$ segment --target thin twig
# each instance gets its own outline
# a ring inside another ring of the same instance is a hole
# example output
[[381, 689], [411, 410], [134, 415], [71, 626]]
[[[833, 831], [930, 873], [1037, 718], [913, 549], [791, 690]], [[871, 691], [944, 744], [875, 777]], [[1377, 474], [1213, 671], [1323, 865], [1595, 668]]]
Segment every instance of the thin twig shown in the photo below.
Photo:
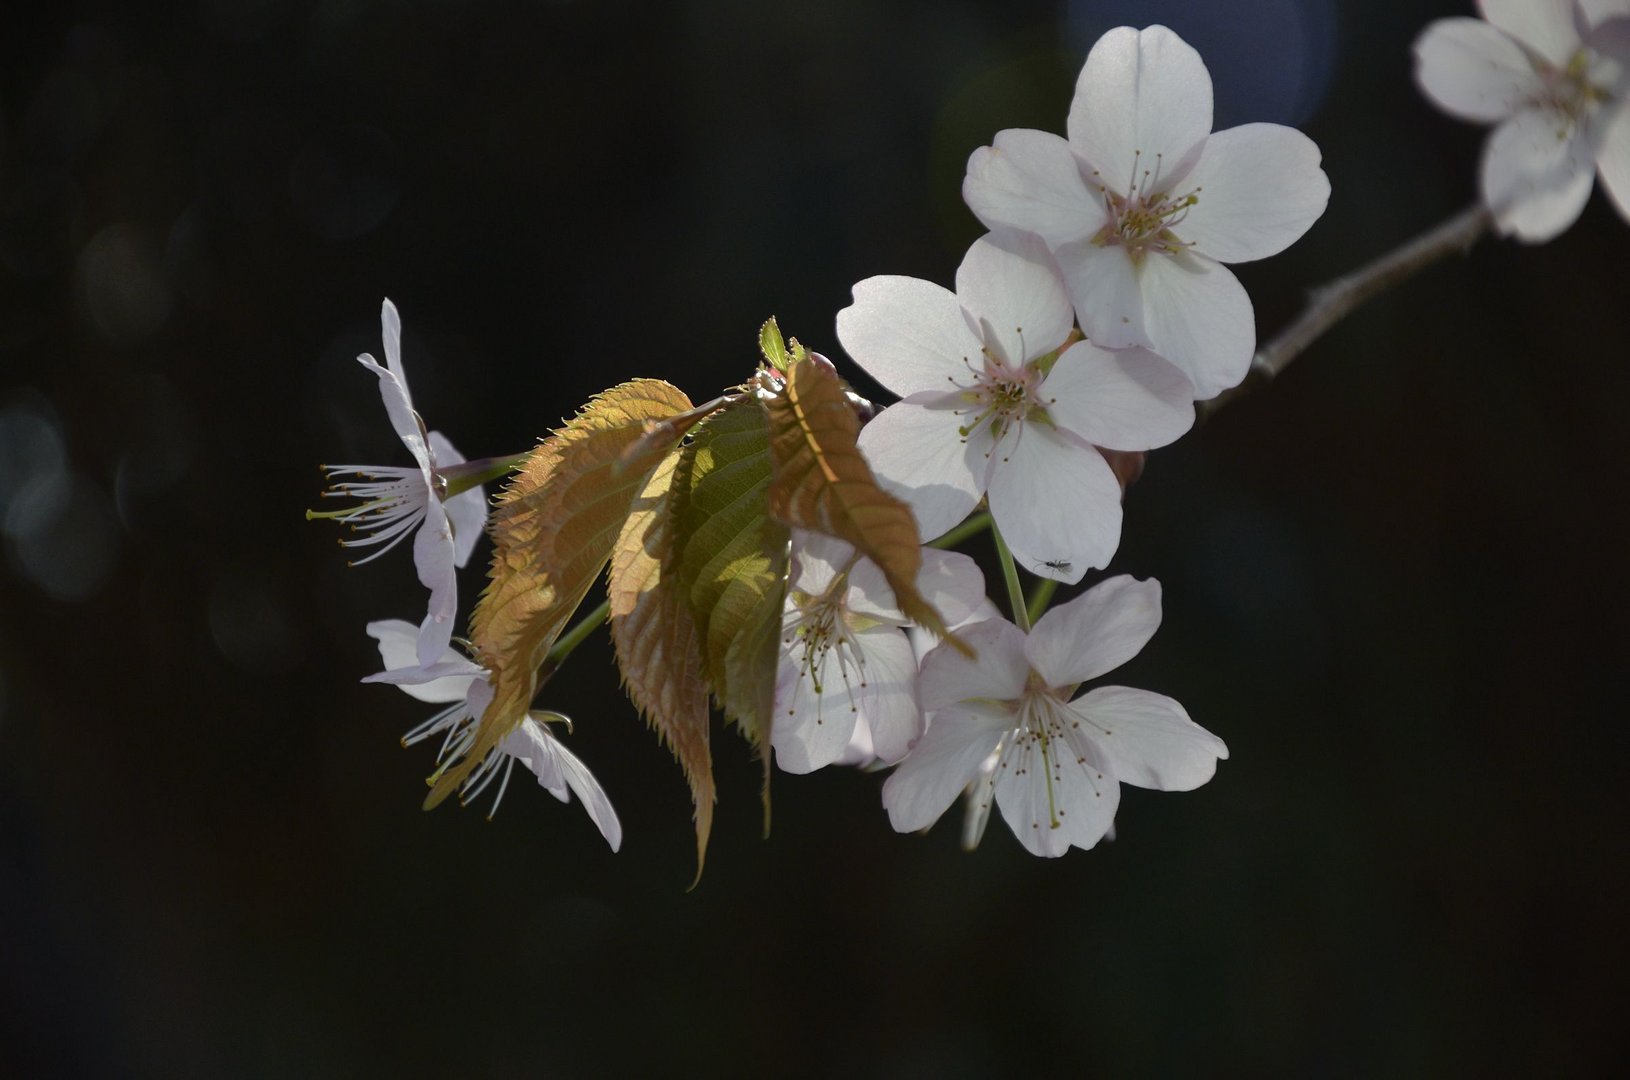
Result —
[[1255, 352], [1246, 381], [1203, 405], [1207, 414], [1247, 392], [1252, 386], [1277, 376], [1329, 328], [1368, 300], [1402, 283], [1429, 265], [1453, 253], [1465, 252], [1487, 231], [1493, 220], [1486, 209], [1479, 204], [1468, 208], [1367, 265], [1310, 291], [1308, 304], [1300, 316]]

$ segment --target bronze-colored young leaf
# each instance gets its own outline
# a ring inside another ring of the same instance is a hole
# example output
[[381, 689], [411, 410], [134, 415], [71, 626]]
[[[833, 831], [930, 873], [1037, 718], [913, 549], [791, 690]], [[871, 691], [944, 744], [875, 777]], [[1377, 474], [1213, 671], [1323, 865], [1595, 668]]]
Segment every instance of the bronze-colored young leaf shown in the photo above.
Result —
[[539, 666], [603, 568], [633, 504], [651, 473], [673, 447], [652, 448], [641, 460], [627, 461], [623, 452], [645, 434], [651, 423], [689, 410], [693, 405], [677, 388], [657, 380], [635, 380], [599, 394], [564, 427], [542, 441], [497, 500], [488, 525], [495, 543], [488, 584], [471, 617], [470, 634], [478, 662], [491, 673], [494, 699], [478, 722], [473, 743], [463, 758], [438, 773], [425, 806], [434, 806], [458, 787], [473, 767], [523, 721], [536, 690]]
[[764, 757], [767, 810], [770, 725], [772, 721], [781, 619], [787, 578], [789, 529], [769, 514], [766, 499], [771, 477], [767, 422], [763, 410], [753, 400], [743, 400], [717, 413], [695, 429], [694, 440], [681, 451], [670, 489], [670, 519], [675, 531], [665, 570], [685, 591], [700, 640], [703, 663], [715, 698], [729, 720], [737, 724]]
[[643, 716], [678, 759], [692, 792], [697, 843], [697, 881], [701, 877], [711, 825], [715, 792], [710, 753], [708, 688], [703, 675], [699, 636], [683, 589], [662, 570], [673, 546], [668, 494], [682, 451], [674, 450], [651, 474], [635, 503], [613, 550], [608, 581], [611, 632], [625, 688]]
[[968, 647], [948, 631], [940, 615], [917, 591], [916, 580], [921, 561], [920, 538], [909, 506], [881, 489], [857, 445], [859, 421], [836, 370], [821, 356], [811, 353], [794, 362], [780, 388], [766, 387], [759, 395], [770, 425], [770, 449], [776, 471], [768, 492], [769, 511], [782, 521], [840, 538], [874, 561], [882, 571], [904, 614], [966, 653]]

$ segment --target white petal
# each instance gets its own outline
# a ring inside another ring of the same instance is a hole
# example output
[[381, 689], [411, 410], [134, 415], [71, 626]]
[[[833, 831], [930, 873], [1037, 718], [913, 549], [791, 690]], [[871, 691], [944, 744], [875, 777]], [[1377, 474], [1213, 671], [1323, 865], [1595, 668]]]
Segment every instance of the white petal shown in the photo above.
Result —
[[372, 355], [364, 353], [357, 357], [358, 362], [378, 377], [380, 393], [393, 429], [425, 473], [425, 481], [427, 489], [429, 485], [430, 454], [419, 419], [412, 406], [405, 383], [389, 370], [377, 364]]
[[1630, 105], [1621, 104], [1608, 119], [1600, 132], [1596, 160], [1604, 190], [1622, 218], [1630, 223]]
[[1187, 253], [1175, 255], [1149, 254], [1142, 268], [1146, 329], [1151, 349], [1183, 370], [1194, 385], [1197, 398], [1209, 398], [1241, 382], [1248, 371], [1255, 344], [1254, 313], [1247, 293], [1228, 269], [1204, 256]]
[[963, 189], [964, 200], [978, 219], [991, 229], [1015, 229], [1037, 234], [1052, 246], [1097, 233], [1106, 219], [1100, 195], [1084, 181], [1079, 163], [1065, 140], [1056, 134], [1029, 129], [1007, 129], [996, 134], [992, 146], [977, 148], [969, 158]]
[[795, 529], [792, 533], [792, 555], [796, 570], [794, 585], [798, 591], [814, 596], [823, 594], [838, 574], [853, 563], [856, 555], [854, 547], [846, 542], [811, 530]]
[[555, 746], [559, 768], [570, 788], [577, 796], [591, 820], [599, 830], [613, 852], [619, 851], [622, 837], [620, 821], [608, 797], [597, 780], [583, 762], [557, 740]]
[[1478, 0], [1478, 6], [1486, 20], [1533, 50], [1555, 67], [1563, 68], [1579, 46], [1580, 40], [1573, 20], [1574, 0]]
[[414, 539], [414, 560], [420, 582], [430, 591], [427, 614], [420, 628], [417, 651], [420, 663], [426, 665], [434, 663], [449, 646], [456, 620], [457, 594], [453, 542], [450, 523], [440, 500], [432, 498], [427, 506], [426, 515]]
[[1122, 521], [1121, 490], [1114, 474], [1097, 450], [1076, 444], [1040, 423], [1029, 423], [1017, 437], [1011, 435], [1003, 439], [990, 481], [989, 502], [995, 522], [1016, 559], [1031, 573], [1073, 584], [1079, 581], [1088, 569], [1106, 565], [1118, 546]]
[[1630, 17], [1630, 0], [1578, 0], [1578, 7], [1590, 25], [1594, 27], [1611, 18], [1618, 17]]
[[543, 725], [529, 716], [499, 743], [498, 750], [519, 760], [538, 778], [539, 784], [562, 802], [569, 802], [568, 788], [577, 794], [586, 811], [613, 851], [619, 850], [622, 834], [620, 822], [602, 787], [583, 763], [573, 754]]
[[[483, 669], [451, 648], [447, 648], [430, 668], [420, 668], [417, 653], [418, 628], [403, 620], [392, 619], [369, 622], [365, 631], [376, 640], [386, 670], [361, 681], [394, 683], [411, 696], [422, 701], [434, 703], [449, 703], [465, 700], [471, 680], [484, 674]], [[410, 684], [406, 679], [421, 679]]]
[[1110, 348], [1150, 345], [1145, 325], [1145, 303], [1138, 269], [1128, 256], [1125, 248], [1118, 245], [1099, 245], [1087, 239], [1058, 248], [1056, 255], [1084, 335], [1098, 345]]
[[776, 763], [785, 771], [801, 775], [832, 764], [842, 755], [854, 732], [861, 696], [862, 671], [834, 650], [819, 653], [812, 665], [807, 655], [806, 643], [800, 639], [783, 648], [779, 663], [771, 739], [776, 755]]
[[[844, 602], [847, 609], [855, 614], [896, 625], [904, 625], [907, 621], [899, 609], [897, 597], [888, 584], [882, 570], [868, 558], [859, 561], [850, 573], [848, 584], [849, 589]], [[924, 552], [935, 550], [924, 548]]]
[[1277, 254], [1301, 237], [1324, 212], [1330, 194], [1330, 182], [1320, 166], [1321, 154], [1316, 144], [1299, 130], [1275, 124], [1251, 123], [1216, 133], [1207, 140], [1199, 160], [1184, 182], [1183, 191], [1194, 191], [1197, 201], [1172, 231], [1202, 254], [1224, 263], [1244, 262]]
[[[443, 502], [454, 536], [454, 565], [459, 568], [466, 566], [486, 522], [488, 506], [484, 490], [479, 484]], [[434, 464], [438, 468], [463, 463], [466, 459], [440, 431], [431, 431], [428, 437]]]
[[1494, 214], [1500, 231], [1532, 244], [1553, 239], [1577, 220], [1588, 199], [1595, 169], [1586, 140], [1565, 128], [1554, 112], [1527, 108], [1497, 128], [1486, 144], [1480, 182], [1485, 203]]
[[860, 698], [861, 718], [869, 729], [876, 757], [888, 763], [900, 760], [923, 733], [923, 722], [916, 695], [917, 663], [904, 630], [890, 626], [879, 626], [856, 632], [856, 642], [865, 657], [864, 682]]
[[915, 515], [921, 540], [930, 542], [964, 520], [982, 497], [984, 464], [977, 449], [966, 444], [959, 432], [960, 418], [947, 408], [929, 408], [902, 401], [886, 409], [866, 424], [859, 435], [859, 446], [884, 489], [907, 503]]
[[1510, 116], [1541, 89], [1541, 82], [1527, 55], [1508, 35], [1483, 20], [1470, 18], [1448, 18], [1431, 23], [1415, 42], [1416, 78], [1423, 92], [1444, 111], [1463, 119], [1481, 122], [1496, 122]]
[[1050, 610], [1033, 626], [1025, 645], [1027, 661], [1051, 688], [1069, 687], [1103, 675], [1135, 656], [1154, 634], [1161, 620], [1161, 588], [1158, 580], [1139, 581], [1125, 574], [1105, 580], [1072, 600]]
[[936, 284], [903, 276], [875, 276], [853, 286], [854, 303], [837, 313], [837, 333], [841, 344], [858, 365], [890, 391], [903, 397], [919, 392], [948, 390], [951, 380], [966, 374], [965, 361], [979, 362], [981, 342], [968, 328], [956, 295]]
[[1088, 342], [1079, 342], [1062, 354], [1038, 392], [1048, 402], [1047, 413], [1056, 425], [1096, 446], [1125, 451], [1147, 450], [1173, 442], [1190, 429], [1194, 421], [1193, 386], [1179, 369], [1155, 354], [1136, 347], [1109, 351]]
[[[917, 590], [951, 627], [966, 620], [978, 610], [985, 597], [984, 579], [976, 563], [966, 555], [924, 547], [921, 551], [921, 562], [915, 582]], [[881, 570], [870, 559], [863, 559], [854, 568], [849, 578], [850, 590], [845, 603], [851, 612], [881, 621], [899, 624], [906, 622], [898, 607], [898, 600], [887, 584]]]
[[956, 272], [957, 297], [966, 311], [992, 325], [1005, 357], [1017, 366], [1057, 349], [1074, 329], [1074, 312], [1054, 259], [1043, 240], [1031, 234], [1006, 231], [987, 235], [974, 242]]
[[894, 830], [901, 832], [913, 831], [931, 826], [956, 799], [997, 744], [1006, 728], [999, 720], [949, 708], [939, 713], [920, 740], [883, 785], [882, 798]]
[[1162, 191], [1183, 178], [1212, 126], [1212, 82], [1200, 55], [1172, 31], [1158, 24], [1139, 31], [1126, 26], [1106, 32], [1094, 46], [1080, 75], [1068, 119], [1069, 144], [1111, 190], [1125, 195], [1132, 179], [1147, 170], [1160, 169], [1161, 180], [1153, 188]]
[[1082, 719], [1085, 734], [1107, 758], [1117, 780], [1146, 788], [1167, 791], [1193, 790], [1214, 776], [1217, 760], [1229, 756], [1224, 742], [1192, 721], [1180, 703], [1162, 695], [1124, 687], [1098, 687], [1072, 703], [1069, 709]]
[[1044, 757], [1038, 742], [1025, 743], [1005, 752], [995, 774], [994, 793], [1003, 818], [1026, 849], [1037, 855], [1057, 858], [1073, 846], [1089, 850], [1111, 827], [1119, 799], [1119, 783], [1087, 763], [1079, 762], [1066, 744], [1053, 741]]
[[975, 653], [973, 660], [944, 643], [922, 658], [918, 680], [918, 698], [924, 712], [932, 716], [942, 709], [970, 701], [985, 699], [1004, 701], [1018, 698], [1025, 689], [1030, 667], [1025, 655], [1024, 633], [1006, 619], [995, 619], [960, 628], [958, 635]]

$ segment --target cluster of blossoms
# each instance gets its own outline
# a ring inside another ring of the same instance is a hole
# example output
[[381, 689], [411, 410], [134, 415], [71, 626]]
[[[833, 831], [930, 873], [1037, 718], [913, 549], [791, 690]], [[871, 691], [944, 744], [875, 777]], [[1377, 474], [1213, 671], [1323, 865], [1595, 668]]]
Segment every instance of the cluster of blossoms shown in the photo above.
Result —
[[[896, 830], [925, 829], [966, 794], [965, 843], [976, 843], [994, 805], [1027, 850], [1052, 857], [1112, 835], [1120, 784], [1183, 791], [1205, 784], [1228, 749], [1170, 697], [1115, 685], [1081, 689], [1128, 661], [1150, 640], [1161, 618], [1159, 582], [1111, 575], [1048, 611], [1054, 589], [1109, 566], [1120, 543], [1124, 482], [1114, 465], [1173, 442], [1192, 427], [1196, 405], [1241, 383], [1257, 350], [1252, 303], [1227, 265], [1272, 256], [1300, 238], [1324, 211], [1330, 190], [1316, 145], [1297, 130], [1259, 122], [1213, 133], [1211, 79], [1198, 54], [1167, 27], [1113, 29], [1095, 44], [1078, 79], [1065, 134], [1007, 129], [970, 155], [962, 195], [989, 232], [972, 243], [950, 288], [905, 276], [861, 280], [836, 320], [836, 336], [853, 361], [899, 398], [856, 432], [850, 407], [834, 402], [846, 422], [820, 427], [805, 408], [831, 364], [793, 344], [796, 362], [820, 367], [801, 391], [777, 329], [757, 381], [696, 410], [674, 389], [677, 411], [643, 419], [636, 443], [619, 451], [612, 477], [656, 438], [676, 456], [689, 423], [756, 392], [783, 405], [796, 453], [809, 452], [831, 491], [850, 483], [916, 524], [917, 540], [950, 542], [991, 527], [1014, 618], [999, 615], [972, 558], [903, 540], [905, 561], [855, 523], [836, 525], [827, 503], [789, 518], [787, 497], [762, 565], [778, 567], [762, 621], [729, 623], [780, 629], [764, 751], [785, 771], [804, 774], [833, 764], [893, 767], [881, 797]], [[505, 725], [482, 732], [508, 659], [480, 650], [486, 667], [453, 648], [457, 569], [467, 564], [488, 512], [481, 484], [519, 465], [522, 458], [468, 462], [415, 412], [401, 366], [401, 321], [388, 300], [382, 314], [386, 366], [363, 354], [414, 467], [330, 466], [334, 494], [361, 503], [322, 514], [365, 533], [346, 544], [389, 550], [409, 535], [429, 608], [419, 626], [395, 620], [370, 623], [386, 670], [369, 677], [446, 708], [406, 735], [406, 745], [440, 735], [437, 778], [472, 799], [497, 781], [497, 804], [518, 761], [562, 802], [574, 793], [614, 851], [622, 828], [600, 784], [554, 734], [562, 715], [528, 711], [534, 681], [511, 697]], [[1598, 172], [1616, 208], [1630, 218], [1630, 0], [1478, 0], [1485, 18], [1435, 22], [1416, 43], [1420, 86], [1451, 114], [1497, 125], [1482, 163], [1484, 223], [1528, 241], [1551, 238], [1577, 218]], [[672, 670], [694, 662], [699, 625], [683, 613], [643, 624], [666, 671], [625, 678], [642, 711], [673, 721], [683, 683], [700, 686], [700, 760], [706, 765], [706, 692], [741, 722], [740, 683], [754, 681], [733, 637], [707, 658], [724, 676]], [[648, 531], [608, 530], [646, 559], [644, 583], [674, 573], [706, 535], [705, 560], [728, 569], [754, 561], [732, 546], [744, 529], [691, 532], [683, 559], [655, 542], [672, 524]], [[697, 798], [700, 855], [712, 791], [668, 730]], [[848, 472], [809, 448], [834, 431], [847, 434]], [[777, 486], [729, 488], [724, 503]], [[1020, 566], [1038, 580], [1028, 600], [1019, 585]], [[934, 624], [944, 640], [913, 624], [906, 611]], [[565, 590], [541, 576], [526, 589]]]

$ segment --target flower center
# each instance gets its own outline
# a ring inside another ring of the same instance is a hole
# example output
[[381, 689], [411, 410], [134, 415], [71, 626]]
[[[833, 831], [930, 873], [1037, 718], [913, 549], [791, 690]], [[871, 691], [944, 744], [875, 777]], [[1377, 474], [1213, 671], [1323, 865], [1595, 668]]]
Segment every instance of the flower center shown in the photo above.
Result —
[[[1095, 798], [1103, 796], [1105, 776], [1078, 748], [1082, 743], [1071, 735], [1079, 726], [1079, 720], [1066, 708], [1053, 690], [1040, 685], [1035, 675], [1019, 702], [1015, 726], [999, 748], [998, 772], [1010, 771], [1015, 778], [1032, 778], [1039, 775], [1046, 789], [1048, 827], [1055, 830], [1064, 824], [1068, 811], [1061, 803], [1062, 786], [1078, 777], [1089, 786]], [[1040, 829], [1041, 822], [1034, 821], [1031, 827]]]
[[421, 469], [373, 466], [323, 466], [330, 479], [350, 475], [359, 479], [334, 483], [321, 494], [325, 498], [349, 498], [361, 500], [360, 504], [330, 511], [306, 511], [307, 520], [330, 519], [369, 535], [339, 542], [347, 548], [383, 544], [379, 550], [350, 564], [360, 565], [384, 554], [402, 540], [424, 518], [431, 492]]
[[1198, 203], [1201, 187], [1180, 195], [1164, 189], [1162, 176], [1163, 154], [1156, 153], [1154, 168], [1142, 167], [1142, 151], [1135, 151], [1132, 172], [1124, 193], [1113, 190], [1100, 180], [1097, 169], [1092, 172], [1093, 181], [1104, 200], [1107, 222], [1092, 239], [1098, 246], [1122, 246], [1135, 262], [1149, 251], [1174, 254], [1188, 247], [1172, 230], [1182, 222], [1191, 207]]
[[1612, 98], [1608, 88], [1612, 85], [1614, 72], [1610, 70], [1611, 63], [1587, 49], [1579, 49], [1564, 68], [1559, 69], [1540, 61], [1535, 61], [1535, 69], [1543, 81], [1543, 89], [1531, 100], [1530, 105], [1553, 112], [1559, 123], [1558, 138], [1565, 138], [1592, 113]]
[[[865, 686], [865, 657], [855, 644], [842, 599], [847, 589], [846, 575], [839, 574], [823, 595], [815, 596], [794, 592], [795, 612], [789, 614], [783, 636], [783, 644], [797, 655], [800, 679], [797, 685], [802, 686], [806, 680], [818, 697], [825, 695], [834, 670], [849, 704], [849, 714], [859, 713], [854, 691]], [[787, 703], [787, 716], [797, 715], [797, 696]], [[817, 706], [815, 723], [822, 723], [822, 710]]]
[[[986, 432], [992, 443], [985, 456], [989, 459], [1008, 433], [1015, 433], [1015, 446], [1027, 421], [1034, 419], [1046, 420], [1046, 410], [1056, 399], [1042, 399], [1039, 393], [1043, 377], [1037, 365], [1010, 362], [992, 333], [987, 330], [986, 342], [981, 351], [981, 363], [977, 366], [967, 357], [962, 358], [967, 373], [962, 379], [946, 376], [955, 388], [953, 413], [964, 420], [957, 429], [964, 444], [977, 433]], [[1022, 341], [1022, 327], [1016, 331]]]

